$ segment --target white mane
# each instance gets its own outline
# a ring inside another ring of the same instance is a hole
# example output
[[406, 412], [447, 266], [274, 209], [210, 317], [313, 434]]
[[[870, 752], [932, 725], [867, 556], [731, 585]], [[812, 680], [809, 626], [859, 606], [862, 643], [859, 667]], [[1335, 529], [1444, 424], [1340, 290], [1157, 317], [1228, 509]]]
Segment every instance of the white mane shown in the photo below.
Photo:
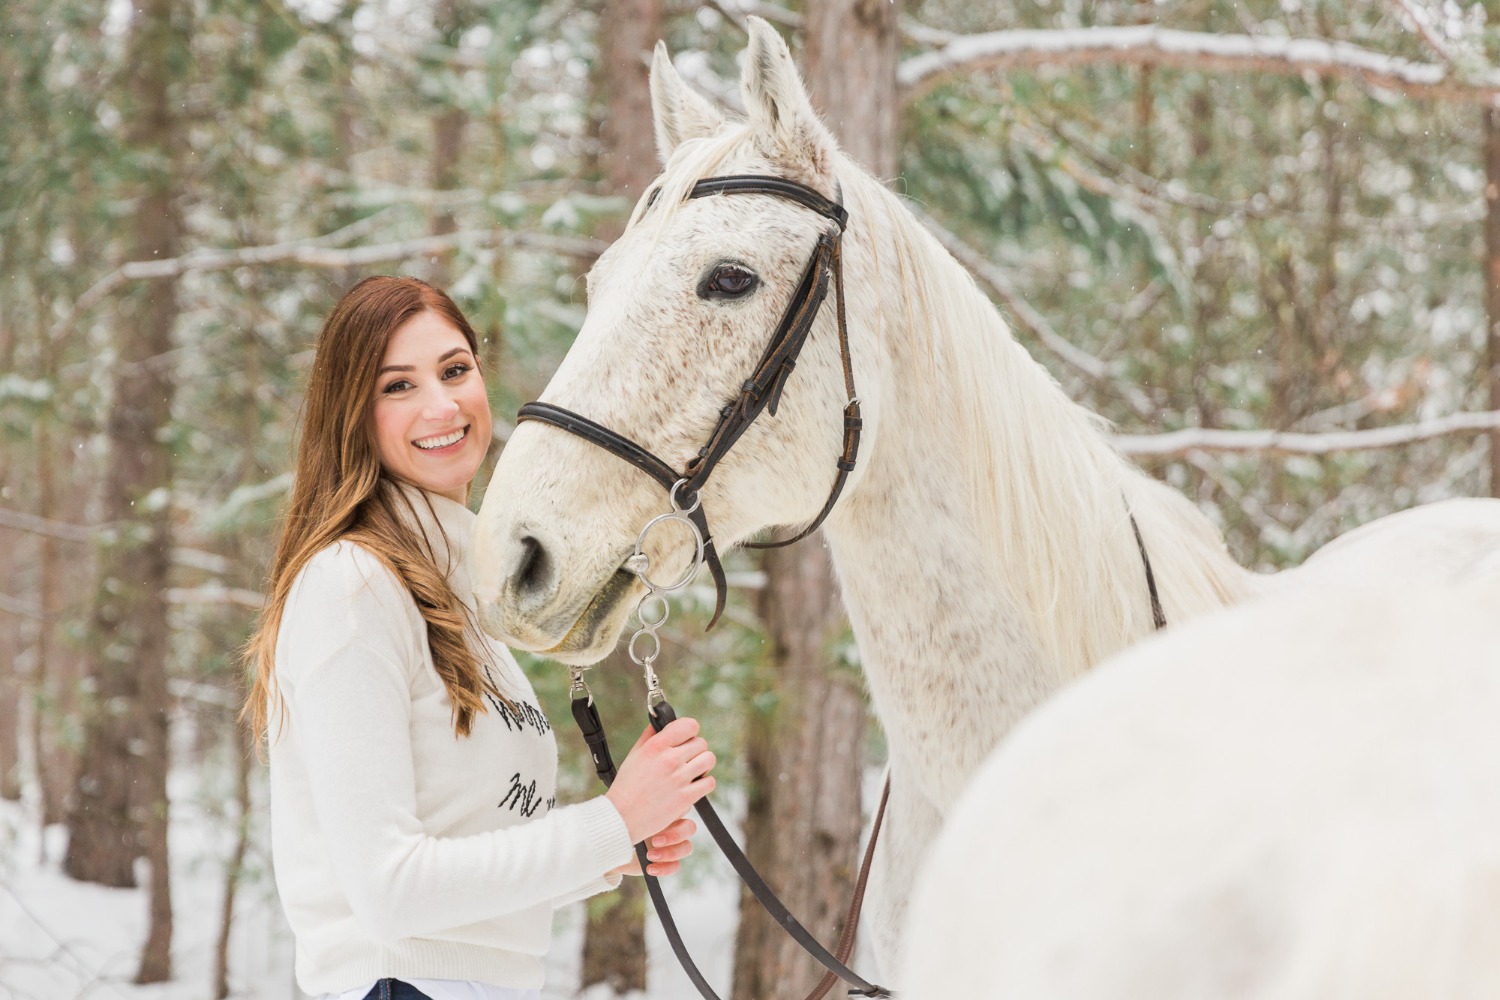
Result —
[[[961, 433], [931, 446], [959, 450], [964, 465], [985, 474], [971, 476], [966, 484], [983, 533], [975, 541], [999, 563], [1030, 568], [1011, 584], [1034, 620], [1039, 641], [1067, 674], [1076, 674], [1122, 646], [1122, 636], [1142, 637], [1153, 629], [1142, 562], [1128, 523], [1132, 511], [1141, 527], [1169, 615], [1190, 615], [1226, 603], [1250, 589], [1250, 579], [1225, 553], [1222, 541], [1207, 519], [1180, 495], [1146, 478], [1112, 449], [1104, 420], [1071, 401], [1046, 370], [1017, 343], [992, 303], [896, 195], [841, 152], [832, 154], [839, 195], [850, 215], [846, 277], [866, 289], [864, 305], [849, 302], [855, 352], [872, 332], [885, 341], [881, 349], [914, 365], [910, 379], [946, 389], [936, 404], [951, 407]], [[666, 227], [698, 181], [727, 172], [724, 165], [756, 155], [749, 127], [734, 122], [710, 136], [685, 140], [674, 150], [656, 191], [637, 202], [630, 223]], [[820, 323], [831, 333], [831, 295]], [[893, 307], [882, 289], [900, 295]]]
[[[1250, 579], [1229, 557], [1209, 521], [1180, 495], [1148, 479], [1113, 450], [1104, 420], [1071, 401], [1051, 376], [1015, 340], [998, 312], [971, 278], [895, 195], [842, 156], [837, 170], [854, 223], [877, 231], [872, 244], [875, 286], [901, 289], [903, 313], [898, 322], [878, 324], [886, 335], [906, 340], [886, 345], [888, 351], [922, 366], [910, 378], [950, 389], [941, 402], [955, 408], [958, 426], [969, 431], [932, 446], [959, 449], [964, 465], [991, 473], [970, 480], [984, 550], [1009, 567], [1028, 566], [1028, 575], [1012, 582], [1035, 618], [1044, 645], [1058, 661], [1079, 672], [1121, 647], [1121, 636], [1143, 636], [1153, 629], [1142, 562], [1127, 521], [1132, 511], [1146, 534], [1149, 555], [1169, 612], [1186, 616], [1224, 603], [1246, 591]], [[896, 270], [889, 282], [879, 275], [883, 266]], [[881, 262], [878, 251], [888, 245], [891, 259]]]

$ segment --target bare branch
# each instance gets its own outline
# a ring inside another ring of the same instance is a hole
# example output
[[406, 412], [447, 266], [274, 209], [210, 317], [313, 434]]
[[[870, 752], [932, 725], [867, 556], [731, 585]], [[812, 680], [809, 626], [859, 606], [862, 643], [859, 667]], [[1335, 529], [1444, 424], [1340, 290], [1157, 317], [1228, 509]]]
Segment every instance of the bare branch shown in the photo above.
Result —
[[911, 100], [955, 73], [1045, 66], [1113, 65], [1164, 66], [1208, 71], [1255, 72], [1295, 75], [1310, 72], [1357, 80], [1412, 96], [1493, 105], [1500, 101], [1500, 71], [1490, 70], [1465, 79], [1447, 65], [1414, 62], [1341, 42], [1318, 39], [1196, 33], [1144, 25], [1063, 30], [1015, 30], [963, 36], [943, 48], [904, 60], [897, 73]]
[[94, 540], [99, 528], [56, 521], [23, 512], [0, 507], [0, 527], [13, 529], [33, 534], [56, 538], [65, 541], [85, 543]]
[[[89, 544], [101, 539], [102, 535], [115, 526], [109, 522], [91, 525], [61, 522], [6, 508], [0, 508], [0, 527], [77, 544]], [[219, 554], [182, 546], [172, 549], [172, 560], [175, 565], [221, 574], [229, 572], [232, 567], [231, 561]]]
[[19, 617], [45, 622], [53, 621], [55, 617], [39, 605], [0, 593], [0, 613], [4, 613]]
[[909, 206], [945, 248], [966, 268], [995, 293], [1025, 330], [1060, 359], [1089, 380], [1123, 397], [1138, 416], [1149, 419], [1155, 412], [1155, 405], [1138, 387], [1119, 378], [1106, 363], [1073, 344], [1055, 330], [1044, 316], [1030, 305], [1006, 276], [979, 252], [913, 205]]
[[233, 693], [207, 683], [190, 681], [179, 678], [170, 678], [168, 682], [169, 693], [180, 701], [191, 701], [210, 707], [227, 709], [237, 712], [242, 706], [241, 700]]
[[1195, 428], [1154, 435], [1115, 435], [1114, 443], [1125, 454], [1138, 457], [1178, 457], [1191, 452], [1262, 452], [1276, 454], [1322, 455], [1340, 451], [1377, 449], [1402, 445], [1451, 435], [1500, 429], [1500, 411], [1462, 412], [1416, 423], [1364, 430], [1318, 433], [1302, 433], [1271, 430], [1238, 431]]
[[592, 239], [504, 229], [480, 229], [344, 249], [324, 247], [305, 240], [231, 250], [215, 249], [196, 250], [177, 258], [126, 263], [98, 280], [77, 299], [68, 313], [50, 332], [54, 343], [69, 332], [81, 316], [119, 288], [134, 281], [174, 278], [189, 272], [225, 270], [243, 266], [286, 264], [323, 269], [355, 268], [392, 260], [452, 253], [459, 249], [521, 248], [580, 258], [596, 258], [607, 245]]
[[258, 610], [264, 605], [264, 594], [244, 588], [230, 587], [218, 582], [191, 588], [168, 588], [163, 592], [167, 603], [175, 605], [233, 605]]
[[754, 15], [794, 31], [800, 31], [804, 22], [802, 15], [783, 6], [761, 0], [707, 0], [702, 3], [695, 2], [682, 5], [671, 12], [675, 15], [689, 14], [704, 6], [710, 7], [736, 26], [744, 34], [748, 34], [747, 15]]

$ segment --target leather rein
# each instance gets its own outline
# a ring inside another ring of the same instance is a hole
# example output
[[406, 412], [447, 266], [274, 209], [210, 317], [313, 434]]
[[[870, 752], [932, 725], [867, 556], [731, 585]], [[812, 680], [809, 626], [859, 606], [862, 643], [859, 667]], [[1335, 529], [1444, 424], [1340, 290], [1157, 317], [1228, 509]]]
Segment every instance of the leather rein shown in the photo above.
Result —
[[[636, 442], [580, 414], [549, 403], [535, 401], [521, 407], [516, 421], [536, 420], [563, 429], [619, 457], [653, 478], [669, 493], [673, 512], [658, 519], [685, 519], [691, 523], [699, 544], [699, 561], [707, 563], [717, 590], [711, 629], [726, 607], [727, 581], [698, 495], [718, 464], [762, 412], [774, 414], [832, 280], [835, 291], [838, 339], [847, 400], [843, 412], [843, 445], [828, 498], [813, 521], [790, 538], [747, 544], [754, 548], [780, 547], [799, 541], [817, 529], [833, 509], [857, 460], [862, 425], [847, 332], [841, 249], [848, 216], [841, 204], [804, 185], [771, 175], [732, 175], [701, 180], [689, 191], [689, 200], [723, 194], [763, 194], [790, 200], [834, 223], [819, 234], [811, 257], [771, 339], [737, 396], [723, 407], [708, 441], [681, 472]], [[706, 798], [694, 805], [702, 821], [745, 885], [782, 928], [828, 970], [807, 1000], [820, 1000], [839, 978], [851, 985], [850, 996], [890, 998], [891, 992], [865, 979], [844, 965], [852, 949], [862, 902], [889, 791], [887, 779], [837, 952], [832, 955], [789, 911], [749, 861]], [[616, 775], [602, 722], [579, 670], [574, 672], [571, 710], [588, 746], [599, 777], [608, 786]], [[646, 874], [648, 893], [676, 956], [705, 1000], [719, 1000], [687, 951], [657, 879]], [[658, 731], [676, 717], [671, 705], [661, 695], [651, 665], [660, 644], [645, 658], [636, 654], [635, 642], [666, 621], [665, 602], [658, 620], [646, 623], [631, 641], [631, 657], [646, 668], [652, 696], [648, 701], [651, 723]], [[640, 577], [648, 583], [648, 601], [685, 583], [657, 586], [646, 576], [641, 548], [648, 525], [637, 544]], [[636, 851], [643, 874], [648, 869], [645, 844], [637, 844]]]
[[[862, 424], [849, 347], [842, 267], [842, 240], [848, 216], [841, 204], [804, 185], [771, 175], [731, 175], [697, 181], [687, 198], [693, 199], [723, 194], [762, 194], [787, 199], [834, 223], [820, 234], [805, 271], [767, 347], [736, 397], [723, 407], [707, 443], [681, 472], [632, 440], [580, 414], [550, 403], [533, 401], [520, 408], [516, 422], [532, 420], [556, 426], [610, 452], [653, 478], [668, 492], [672, 511], [651, 520], [638, 538], [634, 555], [626, 563], [648, 587], [637, 611], [642, 627], [630, 640], [629, 655], [647, 671], [649, 720], [658, 732], [676, 716], [662, 694], [652, 666], [661, 646], [655, 631], [667, 620], [666, 594], [685, 586], [701, 563], [707, 563], [716, 587], [715, 611], [708, 628], [716, 624], [726, 605], [727, 582], [699, 494], [717, 465], [763, 411], [775, 415], [781, 396], [832, 280], [835, 291], [837, 330], [847, 400], [843, 412], [843, 447], [826, 503], [813, 521], [790, 538], [747, 544], [749, 548], [770, 548], [792, 544], [814, 532], [831, 512], [856, 464]], [[735, 871], [774, 920], [809, 954], [828, 970], [806, 1000], [820, 1000], [839, 978], [851, 986], [850, 997], [889, 998], [893, 993], [864, 979], [845, 965], [852, 950], [866, 885], [891, 788], [887, 777], [836, 954], [830, 953], [787, 909], [740, 849], [706, 797], [693, 807]], [[680, 520], [690, 527], [698, 543], [698, 556], [681, 579], [664, 586], [647, 576], [648, 561], [642, 551], [647, 532], [663, 520]], [[598, 775], [607, 787], [616, 775], [602, 722], [578, 667], [573, 670], [571, 710], [588, 746]], [[720, 1000], [688, 953], [657, 878], [645, 874], [646, 887], [675, 955], [705, 1000]], [[1154, 577], [1139, 528], [1132, 513], [1130, 521], [1143, 563], [1156, 629], [1166, 625]], [[646, 635], [656, 643], [649, 654], [639, 654], [635, 644]], [[645, 843], [634, 845], [643, 875], [648, 867]], [[644, 609], [649, 601], [660, 600], [660, 614], [649, 621]]]

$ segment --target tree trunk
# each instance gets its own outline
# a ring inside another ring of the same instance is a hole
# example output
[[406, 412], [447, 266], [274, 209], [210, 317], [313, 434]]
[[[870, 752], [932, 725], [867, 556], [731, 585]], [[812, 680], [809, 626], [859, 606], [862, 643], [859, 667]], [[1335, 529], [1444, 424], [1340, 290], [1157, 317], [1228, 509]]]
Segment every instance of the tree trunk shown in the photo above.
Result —
[[[776, 695], [771, 711], [750, 717], [746, 742], [747, 773], [751, 784], [745, 830], [747, 853], [806, 927], [829, 947], [842, 930], [843, 916], [857, 871], [867, 711], [861, 683], [851, 671], [838, 668], [831, 647], [846, 627], [826, 547], [806, 540], [795, 548], [768, 551], [764, 563], [768, 581], [759, 606], [770, 639], [769, 682]], [[806, 77], [813, 100], [848, 154], [881, 178], [893, 178], [898, 162], [896, 63], [899, 4], [888, 0], [818, 0], [806, 6]], [[754, 1000], [809, 989], [823, 972], [771, 921], [747, 891], [742, 891], [734, 970], [733, 1000]]]
[[[86, 590], [90, 576], [80, 544], [47, 535], [38, 535], [38, 592], [42, 606], [57, 617], [37, 625], [32, 679], [33, 704], [30, 731], [41, 802], [42, 826], [65, 822], [78, 773], [78, 747], [68, 735], [69, 721], [76, 718], [78, 693], [82, 670], [76, 644], [68, 642], [64, 617]], [[36, 509], [40, 515], [78, 523], [84, 516], [83, 490], [58, 490], [59, 462], [64, 480], [78, 481], [70, 475], [78, 465], [77, 450], [60, 444], [58, 438], [68, 439], [47, 421], [40, 421], [36, 429]], [[65, 576], [65, 564], [74, 568]], [[72, 560], [65, 559], [64, 544]]]
[[19, 801], [21, 794], [19, 767], [19, 753], [21, 742], [20, 706], [23, 688], [16, 667], [17, 654], [19, 650], [19, 620], [11, 614], [0, 614], [0, 800]]
[[[70, 877], [116, 886], [134, 886], [133, 861], [143, 854], [150, 863], [150, 927], [136, 981], [144, 984], [169, 979], [172, 923], [167, 842], [168, 812], [166, 781], [169, 763], [168, 626], [165, 600], [171, 543], [171, 450], [164, 433], [170, 421], [174, 381], [169, 359], [179, 307], [174, 281], [148, 282], [123, 300], [118, 314], [117, 357], [112, 374], [112, 398], [106, 422], [108, 453], [101, 507], [104, 520], [120, 526], [100, 549], [100, 577], [91, 624], [93, 651], [89, 668], [93, 690], [84, 714], [84, 738], [77, 792], [69, 817], [70, 841], [64, 868]], [[174, 84], [191, 63], [188, 41], [190, 11], [178, 0], [150, 0], [136, 9], [126, 62], [134, 68], [127, 139], [141, 170], [133, 222], [132, 260], [176, 257], [182, 231], [173, 165], [182, 141]]]
[[805, 10], [805, 74], [813, 101], [847, 153], [880, 178], [890, 180], [897, 170], [899, 156], [897, 68], [899, 0], [809, 0]]
[[[19, 709], [24, 689], [17, 658], [22, 649], [23, 618], [14, 612], [0, 611], [0, 798], [11, 801], [19, 800], [21, 791], [18, 770], [22, 735]], [[0, 532], [0, 570], [8, 582], [19, 579], [18, 550], [19, 532]], [[12, 328], [0, 320], [0, 371], [15, 371], [16, 337]], [[0, 455], [0, 496], [10, 496], [13, 471], [6, 455]]]
[[[649, 60], [654, 45], [662, 33], [662, 0], [607, 0], [601, 6], [598, 25], [599, 63], [593, 79], [599, 114], [599, 168], [608, 191], [634, 202], [658, 172], [649, 89]], [[587, 905], [580, 988], [604, 983], [618, 995], [646, 990], [645, 891], [643, 879], [626, 878], [617, 892], [594, 897]], [[617, 764], [645, 723], [636, 668], [621, 649], [589, 674], [603, 705], [629, 705], [632, 710], [617, 722], [605, 718], [609, 731], [617, 734], [614, 750]], [[601, 239], [612, 242], [622, 232], [624, 217], [606, 222], [595, 233]]]
[[[858, 867], [866, 711], [861, 681], [852, 669], [838, 667], [832, 647], [844, 631], [842, 610], [833, 586], [827, 549], [814, 543], [803, 550], [772, 550], [764, 560], [768, 581], [759, 608], [772, 641], [764, 679], [773, 704], [751, 724], [746, 753], [751, 788], [746, 827], [747, 852], [790, 909], [809, 930], [830, 948], [842, 930], [842, 920]], [[734, 997], [749, 1000], [806, 992], [824, 971], [770, 920], [747, 890], [743, 890], [734, 979]]]
[[[1500, 107], [1485, 110], [1485, 147], [1487, 215], [1485, 229], [1485, 262], [1484, 271], [1486, 306], [1488, 322], [1487, 351], [1488, 401], [1491, 410], [1500, 410]], [[1490, 494], [1500, 498], [1500, 430], [1490, 434]]]
[[[432, 124], [432, 158], [430, 162], [430, 183], [434, 192], [453, 190], [460, 185], [464, 133], [468, 123], [468, 115], [462, 108], [451, 106], [436, 110]], [[466, 7], [462, 0], [440, 0], [435, 15], [440, 38], [444, 45], [456, 52], [459, 40], [469, 24]], [[451, 207], [438, 205], [431, 214], [430, 231], [432, 235], [444, 235], [456, 231], [456, 223]], [[431, 283], [444, 289], [452, 282], [451, 255], [440, 255], [432, 263], [428, 277]]]
[[[22, 648], [23, 619], [14, 612], [0, 611], [0, 799], [17, 802], [21, 795], [19, 767], [22, 732], [20, 710], [24, 690], [18, 658]], [[20, 546], [9, 539], [0, 542], [0, 571], [9, 582], [19, 579], [16, 553]], [[0, 467], [0, 488], [8, 484], [7, 468]], [[0, 494], [9, 492], [1, 489]]]
[[[588, 900], [579, 987], [585, 990], [596, 984], [604, 984], [618, 995], [646, 990], [646, 953], [645, 934], [646, 896], [643, 879], [627, 877], [616, 892], [601, 894]], [[621, 647], [588, 673], [588, 681], [608, 733], [612, 734], [611, 752], [617, 766], [645, 726], [644, 687], [638, 669]], [[670, 654], [665, 651], [657, 664], [657, 669], [671, 677]], [[574, 735], [573, 746], [582, 748], [582, 740]]]
[[[602, 6], [599, 23], [600, 62], [595, 78], [602, 114], [599, 124], [599, 168], [609, 192], [635, 202], [659, 172], [649, 89], [649, 63], [654, 45], [662, 36], [663, 0], [608, 0]], [[620, 236], [625, 220], [623, 216], [601, 227], [595, 235], [609, 243]]]
[[235, 899], [245, 868], [244, 862], [248, 851], [251, 824], [250, 765], [254, 755], [254, 739], [247, 727], [237, 721], [233, 725], [233, 737], [236, 748], [235, 759], [235, 779], [237, 818], [235, 846], [226, 868], [220, 932], [215, 950], [214, 973], [214, 1000], [225, 1000], [229, 996], [228, 965], [229, 946], [232, 933]]

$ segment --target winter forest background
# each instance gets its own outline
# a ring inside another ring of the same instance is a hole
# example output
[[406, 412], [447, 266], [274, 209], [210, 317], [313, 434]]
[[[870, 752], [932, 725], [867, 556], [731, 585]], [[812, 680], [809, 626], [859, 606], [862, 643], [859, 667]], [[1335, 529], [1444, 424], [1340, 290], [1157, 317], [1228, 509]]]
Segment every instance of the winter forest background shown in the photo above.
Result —
[[[1495, 0], [994, 0], [792, 0], [786, 7], [746, 0], [8, 0], [0, 33], [0, 959], [0, 997], [295, 997], [270, 874], [262, 770], [234, 719], [244, 689], [237, 651], [249, 633], [286, 486], [301, 383], [320, 320], [344, 288], [367, 273], [413, 273], [448, 287], [482, 332], [500, 451], [516, 406], [538, 394], [582, 320], [581, 277], [656, 170], [644, 62], [659, 37], [693, 85], [732, 111], [747, 13], [776, 22], [799, 55], [816, 103], [847, 148], [912, 202], [1073, 397], [1116, 423], [1121, 447], [1210, 512], [1239, 560], [1265, 570], [1295, 563], [1338, 532], [1387, 512], [1441, 497], [1500, 493], [1500, 27]], [[664, 673], [679, 709], [702, 716], [721, 758], [720, 781], [755, 855], [807, 924], [834, 938], [880, 753], [821, 547], [811, 543], [763, 557], [735, 556], [729, 623], [705, 636], [702, 593], [674, 623]], [[646, 950], [640, 897], [621, 893], [565, 916], [550, 996], [681, 993]], [[701, 856], [670, 890], [705, 901], [684, 924], [738, 1000], [795, 992], [817, 976], [736, 907], [721, 870]], [[607, 662], [594, 680], [617, 733], [637, 732], [638, 678]], [[593, 794], [580, 745], [559, 725], [569, 795]], [[564, 671], [536, 662], [532, 674], [555, 719], [566, 720]]]

